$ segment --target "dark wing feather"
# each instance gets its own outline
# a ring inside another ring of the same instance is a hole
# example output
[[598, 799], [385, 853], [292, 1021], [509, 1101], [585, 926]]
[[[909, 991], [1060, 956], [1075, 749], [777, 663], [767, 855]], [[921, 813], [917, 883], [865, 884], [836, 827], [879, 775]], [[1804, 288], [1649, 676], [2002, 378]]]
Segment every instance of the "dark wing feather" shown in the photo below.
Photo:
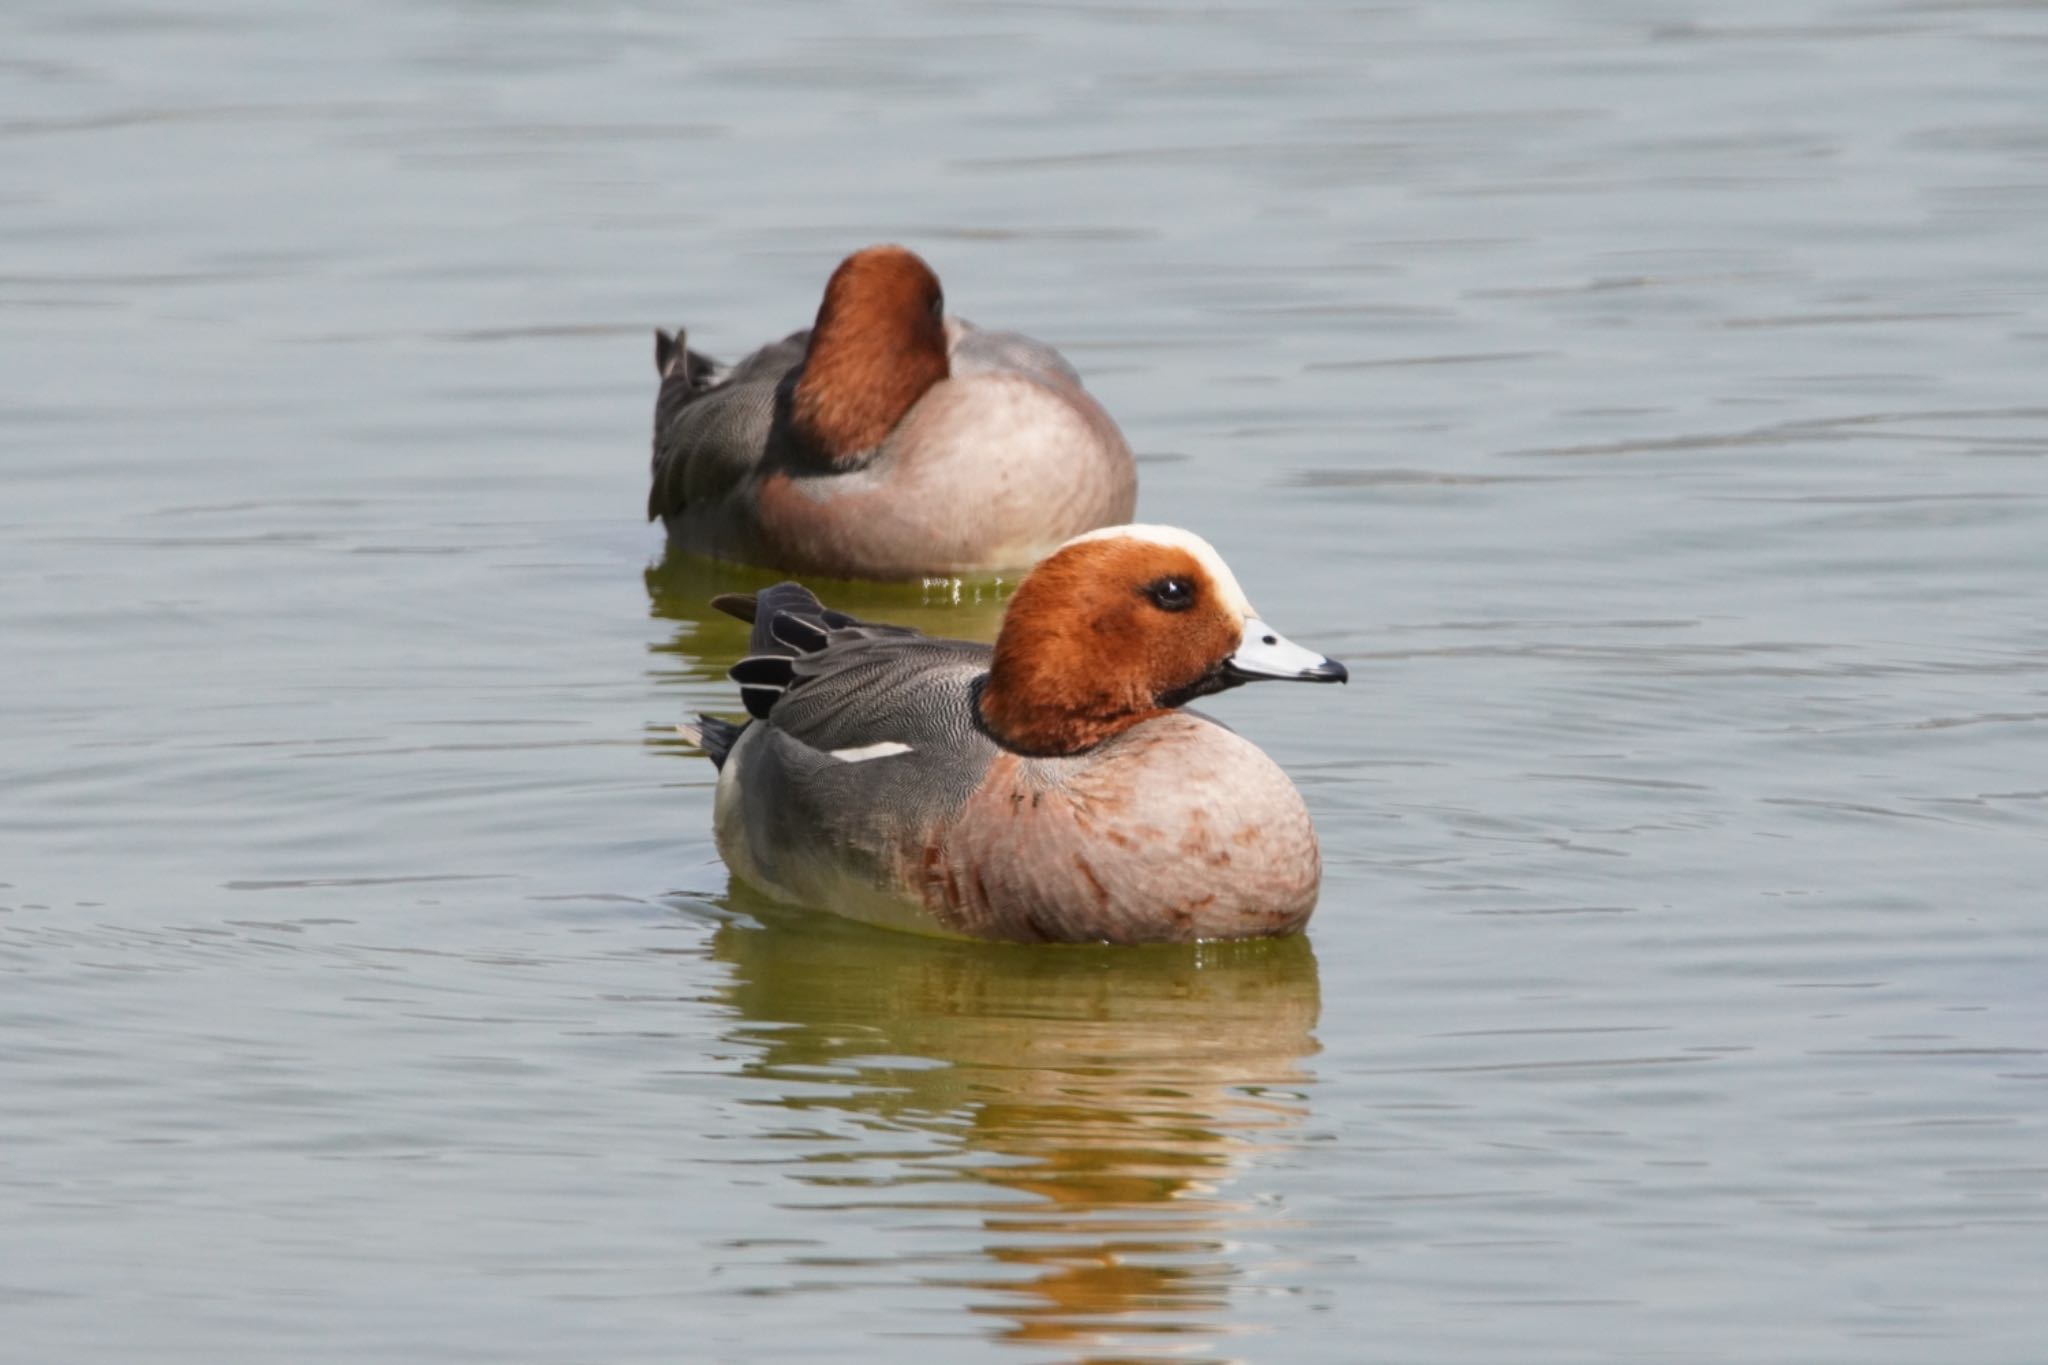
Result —
[[810, 625], [813, 632], [823, 631], [822, 619], [827, 609], [810, 590], [795, 582], [782, 582], [753, 594], [753, 611], [749, 647], [751, 653], [792, 656], [803, 651], [784, 638], [784, 632], [795, 627], [777, 628], [782, 617]]
[[769, 621], [769, 631], [775, 640], [798, 654], [812, 653], [824, 649], [830, 642], [831, 630], [820, 617], [801, 617], [784, 611], [772, 616]]
[[787, 655], [751, 655], [738, 661], [728, 672], [728, 677], [739, 684], [742, 700], [751, 715], [765, 719], [775, 703], [794, 682], [794, 659]]
[[752, 593], [728, 593], [714, 596], [709, 603], [713, 608], [750, 624], [755, 620], [757, 608], [757, 595]]
[[890, 687], [880, 686], [881, 696], [863, 695], [870, 683], [883, 682], [891, 661], [909, 657], [903, 651], [921, 648], [951, 657], [958, 648], [977, 650], [983, 647], [928, 640], [913, 628], [862, 622], [849, 615], [826, 608], [809, 589], [789, 581], [752, 594], [727, 594], [713, 601], [723, 611], [752, 623], [748, 654], [729, 670], [751, 715], [765, 720], [774, 709], [780, 726], [784, 700], [811, 679], [845, 677], [852, 685], [855, 724], [868, 704], [885, 704]]
[[687, 505], [722, 498], [756, 466], [768, 445], [774, 422], [777, 387], [802, 362], [809, 334], [802, 331], [754, 352], [727, 370], [686, 347], [682, 332], [670, 338], [657, 337], [657, 359], [663, 363], [654, 416], [652, 474], [648, 506], [649, 519], [682, 511]]
[[865, 622], [826, 607], [801, 584], [785, 582], [751, 594], [724, 594], [712, 600], [716, 608], [752, 624], [748, 654], [728, 670], [750, 715], [811, 749], [829, 751], [870, 743], [877, 732], [957, 745], [972, 728], [967, 698], [977, 677], [986, 671], [991, 651], [987, 645], [925, 637], [914, 628]]
[[833, 751], [891, 738], [927, 750], [958, 744], [972, 727], [970, 696], [974, 680], [986, 672], [992, 652], [989, 646], [962, 641], [928, 638], [913, 632], [872, 633], [859, 630], [835, 632], [828, 648], [792, 660], [792, 679], [773, 705], [773, 728], [813, 749]]
[[920, 636], [920, 632], [910, 627], [865, 622], [825, 606], [810, 590], [795, 582], [784, 582], [752, 594], [725, 594], [713, 599], [714, 607], [752, 624], [748, 646], [751, 655], [807, 655], [827, 649], [843, 632], [870, 636]]

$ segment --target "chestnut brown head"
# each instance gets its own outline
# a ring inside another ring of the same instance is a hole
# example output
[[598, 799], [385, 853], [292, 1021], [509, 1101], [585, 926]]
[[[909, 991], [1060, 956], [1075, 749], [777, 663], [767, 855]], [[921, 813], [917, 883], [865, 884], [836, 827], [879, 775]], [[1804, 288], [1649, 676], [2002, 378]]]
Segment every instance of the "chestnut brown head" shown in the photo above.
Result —
[[901, 246], [881, 245], [863, 249], [846, 258], [830, 278], [810, 337], [802, 372], [794, 388], [790, 413], [792, 433], [818, 457], [833, 464], [849, 461], [878, 445], [931, 386], [949, 376], [943, 293], [937, 277], [921, 258]]
[[1343, 665], [1289, 643], [1258, 619], [1230, 570], [1207, 542], [1177, 528], [1134, 525], [1097, 530], [1068, 542], [1032, 570], [1010, 601], [981, 700], [982, 720], [999, 741], [1024, 754], [1053, 755], [1083, 752], [1147, 718], [1202, 696], [1259, 679], [1333, 682], [1349, 677]]

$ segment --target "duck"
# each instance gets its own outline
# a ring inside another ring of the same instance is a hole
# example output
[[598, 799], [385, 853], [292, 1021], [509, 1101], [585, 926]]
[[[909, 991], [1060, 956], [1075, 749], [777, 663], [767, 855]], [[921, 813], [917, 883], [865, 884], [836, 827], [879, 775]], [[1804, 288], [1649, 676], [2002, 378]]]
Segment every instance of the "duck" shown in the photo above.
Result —
[[735, 879], [775, 900], [928, 935], [1027, 943], [1132, 943], [1277, 937], [1300, 932], [1314, 909], [1322, 880], [1319, 843], [1303, 799], [1284, 771], [1255, 745], [1185, 704], [1253, 681], [1347, 682], [1345, 665], [1287, 640], [1258, 617], [1223, 558], [1201, 537], [1173, 526], [1119, 525], [1076, 535], [1031, 569], [1012, 594], [993, 645], [930, 637], [908, 627], [865, 622], [830, 608], [798, 582], [713, 598], [713, 606], [750, 623], [749, 653], [729, 670], [749, 717], [738, 723], [706, 715], [681, 730], [717, 767], [712, 821], [718, 850]]
[[1135, 463], [1121, 430], [1055, 348], [1015, 332], [985, 331], [947, 313], [939, 278], [924, 260], [905, 247], [885, 243], [853, 252], [832, 272], [812, 326], [762, 347], [728, 367], [689, 347], [686, 332], [656, 331], [657, 392], [648, 519], [663, 521], [672, 546], [710, 558], [823, 577], [896, 581], [986, 575], [1028, 566], [1073, 535], [1130, 520], [1136, 499]]

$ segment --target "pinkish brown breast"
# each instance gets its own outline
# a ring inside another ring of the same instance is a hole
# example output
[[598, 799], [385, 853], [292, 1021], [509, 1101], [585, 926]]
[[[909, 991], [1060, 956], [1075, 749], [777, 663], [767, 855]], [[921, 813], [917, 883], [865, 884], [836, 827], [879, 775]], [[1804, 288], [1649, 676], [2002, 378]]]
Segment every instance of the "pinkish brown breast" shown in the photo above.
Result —
[[945, 837], [926, 846], [913, 871], [933, 918], [949, 932], [1004, 940], [1145, 942], [1264, 937], [1298, 932], [1315, 906], [1321, 873], [1317, 841], [1306, 808], [1286, 775], [1256, 747], [1213, 722], [1179, 711], [1146, 721], [1080, 758], [1053, 760], [1000, 755]]

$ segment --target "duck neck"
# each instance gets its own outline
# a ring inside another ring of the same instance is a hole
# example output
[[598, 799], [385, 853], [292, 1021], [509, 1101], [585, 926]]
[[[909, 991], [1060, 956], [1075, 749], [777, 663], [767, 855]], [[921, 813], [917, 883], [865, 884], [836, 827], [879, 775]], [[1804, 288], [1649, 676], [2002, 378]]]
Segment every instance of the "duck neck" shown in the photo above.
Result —
[[1014, 650], [1007, 654], [1001, 639], [977, 700], [979, 715], [985, 729], [1008, 749], [1032, 757], [1061, 757], [1084, 753], [1164, 710], [1151, 699], [1129, 689], [1102, 682], [1077, 686], [1078, 673], [1047, 666], [1045, 660], [1028, 661]]
[[802, 370], [792, 394], [791, 430], [811, 453], [828, 464], [851, 467], [882, 443], [931, 387], [949, 375], [943, 331], [934, 322], [930, 327], [905, 329], [848, 322], [833, 315], [829, 304], [813, 331]]

